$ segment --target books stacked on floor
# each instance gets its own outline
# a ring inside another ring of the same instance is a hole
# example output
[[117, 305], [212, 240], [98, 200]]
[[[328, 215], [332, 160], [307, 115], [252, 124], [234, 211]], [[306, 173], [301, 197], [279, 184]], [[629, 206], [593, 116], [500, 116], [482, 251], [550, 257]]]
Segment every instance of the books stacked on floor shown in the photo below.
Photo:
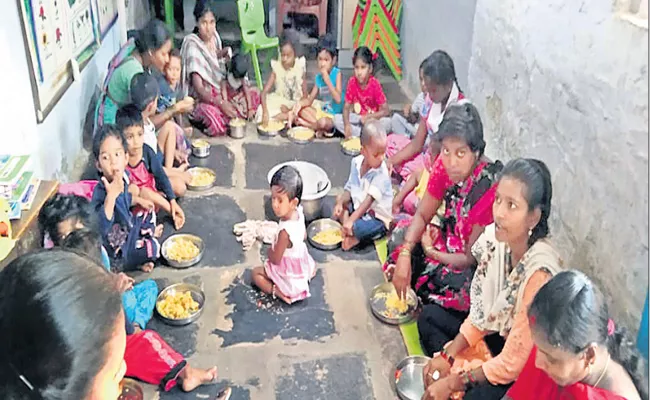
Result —
[[40, 180], [34, 177], [34, 174], [31, 168], [31, 160], [29, 155], [16, 156], [8, 155], [0, 155], [0, 197], [8, 200], [10, 207], [10, 214], [9, 216], [11, 220], [20, 219], [22, 211], [26, 211], [31, 208], [40, 184]]

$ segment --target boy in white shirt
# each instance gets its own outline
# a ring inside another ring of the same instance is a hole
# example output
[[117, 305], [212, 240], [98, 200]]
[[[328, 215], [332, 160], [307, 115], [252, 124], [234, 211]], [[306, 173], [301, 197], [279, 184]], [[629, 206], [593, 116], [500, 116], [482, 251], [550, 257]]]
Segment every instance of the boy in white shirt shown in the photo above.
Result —
[[360, 138], [362, 147], [360, 155], [352, 159], [351, 164], [350, 174], [342, 195], [338, 197], [334, 211], [333, 218], [342, 222], [344, 239], [342, 245], [343, 250], [349, 250], [362, 243], [378, 239], [385, 235], [392, 220], [392, 208], [393, 194], [391, 180], [384, 161], [386, 146], [386, 132], [380, 123], [375, 120], [364, 125]]

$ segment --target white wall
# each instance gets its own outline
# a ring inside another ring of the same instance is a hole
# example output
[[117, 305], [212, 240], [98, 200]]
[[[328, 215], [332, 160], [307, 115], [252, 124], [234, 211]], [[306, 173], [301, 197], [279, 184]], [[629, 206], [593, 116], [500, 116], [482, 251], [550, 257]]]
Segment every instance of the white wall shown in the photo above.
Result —
[[82, 134], [87, 111], [93, 94], [97, 91], [109, 61], [119, 48], [119, 33], [118, 24], [114, 25], [106, 36], [100, 48], [81, 73], [81, 79], [73, 83], [42, 124], [36, 123], [29, 71], [20, 22], [20, 12], [17, 1], [3, 1], [3, 11], [0, 15], [0, 85], [3, 91], [0, 101], [0, 153], [19, 154], [32, 154], [34, 170], [38, 177], [45, 179], [57, 178], [64, 181], [75, 172], [75, 163], [85, 163], [87, 155], [82, 149]]
[[648, 31], [618, 18], [613, 12], [611, 0], [592, 0], [587, 2], [498, 0], [477, 0], [472, 55], [469, 72], [469, 96], [478, 106], [483, 118], [489, 155], [505, 160], [520, 156], [540, 158], [548, 164], [553, 176], [553, 204], [551, 228], [555, 241], [566, 258], [566, 266], [586, 271], [609, 295], [613, 313], [631, 328], [636, 329], [644, 302], [648, 285]]

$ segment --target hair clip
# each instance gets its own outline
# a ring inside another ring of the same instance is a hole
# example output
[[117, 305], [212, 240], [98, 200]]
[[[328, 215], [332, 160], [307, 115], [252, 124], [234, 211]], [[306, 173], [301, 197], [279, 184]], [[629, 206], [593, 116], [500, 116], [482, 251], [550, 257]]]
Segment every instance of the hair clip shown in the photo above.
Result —
[[607, 326], [607, 332], [608, 336], [613, 336], [615, 332], [615, 324], [613, 320], [612, 319], [608, 319]]
[[376, 52], [372, 54], [372, 60], [375, 61], [378, 57], [378, 52]]

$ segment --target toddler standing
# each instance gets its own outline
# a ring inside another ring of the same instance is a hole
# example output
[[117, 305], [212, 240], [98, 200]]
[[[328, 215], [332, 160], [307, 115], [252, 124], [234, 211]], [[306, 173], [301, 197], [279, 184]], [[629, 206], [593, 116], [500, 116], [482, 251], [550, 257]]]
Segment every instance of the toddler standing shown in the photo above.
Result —
[[271, 197], [273, 211], [280, 221], [276, 238], [268, 253], [268, 259], [264, 266], [254, 268], [252, 276], [254, 284], [264, 292], [278, 297], [289, 304], [310, 297], [309, 282], [316, 272], [315, 263], [308, 251], [305, 241], [306, 233], [305, 220], [302, 208], [299, 203], [302, 195], [303, 185], [299, 172], [291, 166], [284, 166], [275, 173], [271, 180]]
[[333, 217], [342, 223], [344, 239], [342, 245], [343, 250], [349, 250], [361, 243], [379, 239], [386, 234], [392, 220], [391, 210], [393, 198], [392, 183], [384, 159], [386, 147], [386, 134], [378, 121], [372, 121], [364, 125], [360, 138], [361, 144], [361, 154], [352, 159], [349, 178], [344, 188], [344, 193], [338, 197], [334, 210]]
[[342, 114], [334, 116], [334, 124], [337, 130], [347, 138], [354, 136], [359, 137], [363, 126], [370, 120], [379, 120], [384, 127], [385, 132], [389, 130], [391, 122], [388, 116], [390, 112], [384, 92], [378, 80], [373, 76], [374, 62], [375, 57], [368, 47], [363, 46], [356, 49], [353, 57], [354, 75], [349, 79], [345, 96], [345, 103]]

